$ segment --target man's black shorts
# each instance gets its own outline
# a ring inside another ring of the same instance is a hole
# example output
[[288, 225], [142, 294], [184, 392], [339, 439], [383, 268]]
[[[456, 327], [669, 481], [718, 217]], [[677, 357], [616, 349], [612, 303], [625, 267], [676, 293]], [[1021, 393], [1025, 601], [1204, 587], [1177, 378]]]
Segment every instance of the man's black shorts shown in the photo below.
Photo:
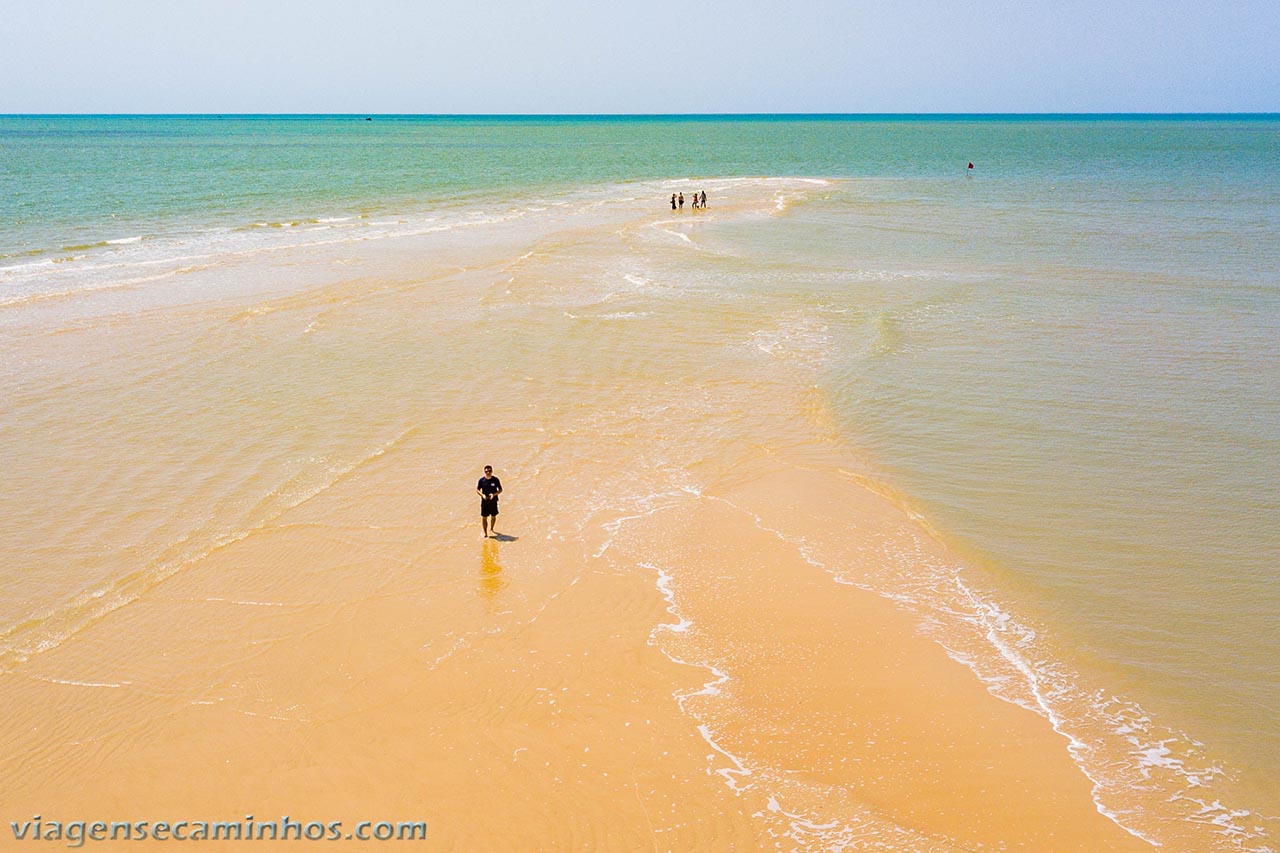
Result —
[[495, 516], [499, 514], [498, 507], [498, 497], [482, 498], [481, 503], [481, 508], [480, 513], [482, 517], [491, 516]]

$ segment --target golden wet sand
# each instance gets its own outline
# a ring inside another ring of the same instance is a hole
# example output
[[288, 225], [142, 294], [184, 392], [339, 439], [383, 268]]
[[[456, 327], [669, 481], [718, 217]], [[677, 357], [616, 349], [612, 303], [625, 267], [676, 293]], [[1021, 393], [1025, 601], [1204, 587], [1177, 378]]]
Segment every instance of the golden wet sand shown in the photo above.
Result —
[[[856, 512], [875, 501], [832, 475], [781, 471], [746, 489], [708, 494], [631, 521], [600, 558], [525, 534], [511, 542], [466, 542], [420, 550], [413, 541], [376, 544], [311, 535], [307, 516], [325, 511], [319, 506], [220, 552], [199, 569], [42, 657], [21, 676], [7, 676], [7, 808], [13, 817], [56, 811], [89, 819], [229, 819], [286, 815], [313, 820], [427, 820], [431, 845], [444, 849], [751, 849], [774, 846], [823, 849], [888, 832], [897, 849], [1124, 850], [1146, 848], [1095, 811], [1087, 782], [1043, 718], [994, 697], [885, 598], [835, 583], [752, 518], [752, 507], [786, 488]], [[125, 686], [96, 688], [39, 681], [41, 672], [74, 673], [61, 659], [74, 656], [88, 677]], [[678, 564], [683, 581], [672, 586], [677, 614], [655, 585], [657, 573], [619, 567]], [[388, 588], [370, 579], [413, 564], [419, 579], [409, 588]], [[531, 555], [566, 571], [530, 577]], [[317, 620], [316, 598], [345, 602]], [[116, 646], [127, 647], [132, 666], [110, 660]]]

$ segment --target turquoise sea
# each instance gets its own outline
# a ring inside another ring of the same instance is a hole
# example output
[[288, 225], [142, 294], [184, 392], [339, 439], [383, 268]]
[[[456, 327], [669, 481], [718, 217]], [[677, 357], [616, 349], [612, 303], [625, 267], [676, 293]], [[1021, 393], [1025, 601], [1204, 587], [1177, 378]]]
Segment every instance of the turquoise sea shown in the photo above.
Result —
[[[1280, 828], [1280, 404], [1280, 116], [826, 116], [434, 117], [430, 116], [0, 116], [0, 373], [13, 378], [23, 360], [4, 332], [24, 312], [122, 281], [163, 288], [172, 278], [147, 283], [149, 272], [250, 247], [328, 239], [342, 226], [395, 232], [446, 211], [451, 215], [675, 178], [798, 177], [829, 179], [830, 187], [771, 221], [723, 226], [717, 238], [748, 250], [759, 287], [827, 312], [823, 324], [780, 325], [783, 346], [823, 349], [822, 390], [842, 435], [865, 461], [866, 471], [995, 581], [1035, 639], [1040, 689], [1090, 694], [1100, 718], [1132, 738], [1134, 760], [1151, 774], [1189, 778], [1179, 797], [1219, 783], [1197, 806], [1239, 848], [1261, 850]], [[3, 573], [22, 562], [6, 553]]]

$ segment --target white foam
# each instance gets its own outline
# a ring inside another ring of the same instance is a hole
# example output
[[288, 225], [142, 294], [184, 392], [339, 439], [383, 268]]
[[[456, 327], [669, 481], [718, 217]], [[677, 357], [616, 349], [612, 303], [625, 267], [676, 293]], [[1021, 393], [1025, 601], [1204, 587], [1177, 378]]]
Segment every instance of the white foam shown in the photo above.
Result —
[[660, 593], [668, 604], [667, 611], [678, 619], [677, 623], [666, 623], [659, 625], [658, 629], [666, 630], [677, 633], [685, 632], [693, 623], [680, 614], [675, 604], [674, 597], [674, 592], [671, 587], [672, 576], [657, 566], [643, 562], [641, 565], [656, 571], [658, 575], [656, 585]]
[[82, 687], [118, 689], [131, 683], [132, 682], [122, 682], [118, 683], [83, 681], [71, 679], [63, 679], [51, 677], [31, 676], [36, 680], [42, 681], [48, 683]]
[[681, 232], [674, 231], [669, 229], [661, 228], [660, 230], [664, 233], [671, 235], [678, 238], [688, 244], [694, 245], [692, 239], [687, 235]]
[[[90, 251], [69, 257], [42, 257], [0, 267], [1, 305], [17, 306], [34, 299], [63, 296], [119, 286], [122, 278], [138, 282], [138, 267], [164, 267], [166, 275], [174, 274], [184, 261], [225, 261], [252, 256], [259, 253], [425, 235], [471, 226], [481, 227], [531, 217], [568, 221], [580, 215], [593, 216], [602, 205], [629, 219], [638, 211], [636, 206], [652, 196], [646, 191], [638, 194], [635, 183], [597, 186], [567, 194], [555, 200], [538, 199], [497, 212], [455, 206], [408, 213], [397, 212], [370, 220], [364, 215], [330, 215], [277, 221], [259, 220], [243, 225], [216, 225], [196, 230], [120, 237], [88, 244]], [[814, 179], [732, 178], [699, 180], [700, 186], [726, 191], [739, 187], [778, 186], [796, 188]], [[671, 229], [667, 232], [691, 247], [698, 245], [687, 235]], [[661, 196], [664, 182], [650, 182], [653, 194]]]
[[736, 793], [740, 793], [748, 788], [739, 783], [739, 777], [746, 777], [752, 775], [752, 771], [743, 765], [740, 759], [723, 749], [716, 741], [709, 727], [701, 723], [697, 728], [704, 739], [713, 750], [731, 762], [733, 767], [716, 769], [715, 773], [721, 776], [728, 787]]
[[[667, 612], [677, 620], [672, 623], [662, 623], [654, 627], [649, 636], [649, 642], [674, 664], [706, 670], [712, 677], [698, 688], [675, 692], [674, 697], [682, 712], [688, 713], [686, 706], [689, 700], [698, 696], [718, 696], [722, 687], [731, 677], [712, 663], [704, 661], [687, 661], [669, 651], [656, 639], [659, 632], [684, 634], [694, 625], [680, 611], [676, 601], [672, 574], [654, 563], [642, 561], [641, 566], [657, 573], [656, 587], [667, 604]], [[712, 763], [707, 772], [721, 776], [727, 786], [737, 794], [747, 789], [740, 781], [752, 775], [752, 771], [737, 757], [722, 747], [707, 724], [698, 723], [697, 730], [714, 752], [709, 758]], [[700, 493], [691, 486], [684, 486], [676, 492], [666, 492], [641, 498], [639, 502], [648, 505], [643, 512], [618, 517], [602, 526], [614, 536], [626, 522], [648, 516], [676, 505], [671, 498], [696, 496]], [[730, 762], [730, 767], [714, 767], [714, 758], [717, 754]], [[597, 558], [603, 555], [612, 543], [612, 538], [596, 553]]]
[[242, 600], [212, 597], [203, 599], [210, 602], [215, 602], [228, 603], [243, 606], [270, 607], [283, 607], [288, 606], [284, 603], [280, 602], [268, 602], [248, 600]]
[[[1151, 820], [1140, 804], [1159, 772], [1162, 784], [1183, 784], [1184, 790], [1203, 789], [1222, 771], [1212, 765], [1192, 767], [1184, 754], [1195, 742], [1178, 735], [1155, 736], [1158, 727], [1133, 703], [1089, 697], [1074, 686], [1074, 676], [1059, 665], [1038, 658], [1038, 633], [976, 592], [959, 577], [959, 566], [938, 565], [917, 553], [899, 556], [913, 568], [899, 579], [920, 584], [910, 592], [888, 589], [847, 577], [821, 559], [811, 543], [767, 526], [759, 516], [725, 498], [711, 497], [750, 516], [758, 528], [793, 546], [804, 561], [826, 570], [833, 580], [873, 591], [914, 611], [951, 658], [969, 667], [996, 696], [1043, 715], [1067, 743], [1067, 752], [1092, 784], [1096, 810], [1136, 838], [1160, 847], [1163, 823], [1157, 818]], [[1232, 850], [1267, 851], [1263, 826], [1245, 827], [1239, 821], [1245, 811], [1195, 800], [1202, 808], [1183, 819], [1213, 824], [1239, 842]], [[1098, 739], [1092, 716], [1104, 721], [1105, 731], [1124, 735], [1133, 762], [1120, 765], [1103, 757], [1117, 750]], [[965, 639], [955, 629], [968, 625], [977, 631], [982, 644], [963, 643], [963, 651], [949, 641]], [[1087, 709], [1088, 717], [1078, 719], [1068, 715], [1067, 709]], [[1003, 666], [994, 666], [991, 656], [980, 651], [994, 650]], [[949, 585], [959, 595], [943, 595]], [[1177, 793], [1171, 800], [1191, 799]]]

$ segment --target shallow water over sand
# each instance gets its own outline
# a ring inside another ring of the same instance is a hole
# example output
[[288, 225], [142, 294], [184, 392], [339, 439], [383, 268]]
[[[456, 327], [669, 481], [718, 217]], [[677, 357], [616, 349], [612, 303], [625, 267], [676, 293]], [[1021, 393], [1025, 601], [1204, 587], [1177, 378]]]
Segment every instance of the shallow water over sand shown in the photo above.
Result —
[[[1152, 629], [1098, 604], [1099, 579], [1061, 572], [1042, 516], [1053, 506], [1110, 516], [1089, 464], [1106, 431], [1038, 444], [1026, 421], [1074, 393], [1052, 368], [1019, 361], [1044, 334], [1023, 324], [1090, 335], [1100, 303], [1147, 335], [1127, 305], [1137, 285], [1109, 285], [1104, 300], [1074, 298], [1066, 274], [1025, 293], [1013, 258], [978, 265], [944, 246], [971, 238], [944, 215], [884, 214], [903, 187], [789, 178], [704, 180], [713, 208], [671, 216], [660, 199], [690, 182], [604, 186], [472, 214], [446, 208], [400, 231], [257, 249], [164, 269], [163, 288], [140, 282], [8, 308], [1, 434], [11, 487], [3, 498], [6, 595], [0, 601], [0, 689], [13, 713], [1, 733], [15, 819], [30, 811], [119, 820], [149, 813], [234, 820], [243, 811], [314, 811], [317, 819], [427, 818], [438, 843], [492, 846], [532, 837], [535, 846], [877, 846], [893, 849], [1141, 849], [1143, 837], [1175, 849], [1263, 849], [1275, 787], [1236, 759], [1251, 744], [1259, 767], [1275, 761], [1267, 630], [1246, 627], [1273, 610], [1262, 578], [1235, 616], [1237, 669], [1188, 692], [1117, 663]], [[504, 480], [500, 541], [480, 542], [471, 484], [487, 461]], [[1046, 547], [1009, 565], [984, 550], [987, 512]], [[1018, 462], [1036, 446], [1053, 447], [1063, 489], [1041, 489]], [[1246, 287], [1232, 328], [1258, 329], [1257, 376], [1272, 368], [1265, 323]], [[1196, 667], [1207, 644], [1156, 645], [1170, 667]], [[1121, 417], [1096, 387], [1097, 412], [1076, 413], [1078, 431]], [[1266, 510], [1266, 486], [1249, 480], [1238, 491], [1246, 516]], [[1127, 526], [1122, 555], [1151, 547], [1165, 532]], [[965, 385], [973, 375], [1010, 384], [1005, 406]], [[1118, 549], [1074, 536], [1076, 569]], [[1033, 296], [1083, 313], [1048, 317], [1018, 303]], [[1222, 692], [1235, 689], [1241, 708], [1209, 725]], [[1275, 423], [1264, 397], [1253, 402], [1264, 446]], [[1172, 607], [1202, 592], [1162, 582]], [[500, 826], [488, 818], [496, 795], [509, 806]]]

